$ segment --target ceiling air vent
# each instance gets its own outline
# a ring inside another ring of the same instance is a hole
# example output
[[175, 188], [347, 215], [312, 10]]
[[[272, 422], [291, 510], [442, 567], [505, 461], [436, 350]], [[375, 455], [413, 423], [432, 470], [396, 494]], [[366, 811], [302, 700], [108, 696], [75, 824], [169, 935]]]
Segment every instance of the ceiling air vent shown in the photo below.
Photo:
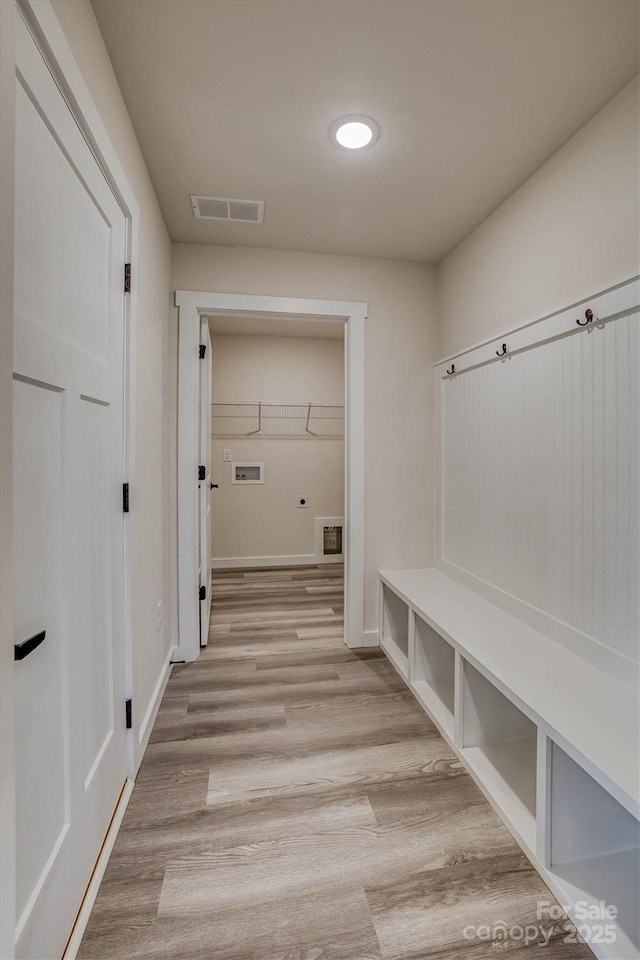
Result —
[[239, 222], [262, 223], [264, 219], [264, 201], [258, 201], [206, 197], [192, 195], [191, 199], [193, 211], [196, 218], [203, 219], [213, 219]]

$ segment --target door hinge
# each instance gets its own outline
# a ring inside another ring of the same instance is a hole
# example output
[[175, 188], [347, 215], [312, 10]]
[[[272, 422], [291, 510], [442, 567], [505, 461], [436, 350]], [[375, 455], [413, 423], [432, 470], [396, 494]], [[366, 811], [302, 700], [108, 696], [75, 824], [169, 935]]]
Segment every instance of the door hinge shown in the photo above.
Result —
[[123, 483], [122, 498], [122, 507], [124, 514], [129, 512], [129, 482]]
[[206, 344], [200, 344], [199, 347], [199, 359], [204, 359], [206, 355]]
[[199, 594], [199, 598], [201, 601], [206, 600], [207, 593], [207, 589], [205, 585], [201, 585], [200, 587]]
[[126, 729], [132, 729], [132, 699], [128, 698], [125, 702], [125, 723]]
[[127, 293], [131, 292], [132, 267], [131, 263], [125, 263], [124, 268], [124, 292]]
[[201, 481], [205, 480], [206, 476], [206, 469], [204, 465], [199, 465], [198, 468], [198, 480]]

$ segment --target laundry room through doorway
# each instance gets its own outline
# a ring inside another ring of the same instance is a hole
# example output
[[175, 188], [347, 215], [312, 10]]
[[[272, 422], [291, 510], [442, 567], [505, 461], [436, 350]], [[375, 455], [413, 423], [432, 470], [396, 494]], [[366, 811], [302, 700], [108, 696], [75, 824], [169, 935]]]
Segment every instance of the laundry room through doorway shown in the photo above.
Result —
[[308, 629], [335, 629], [338, 614], [340, 634], [343, 638], [343, 558], [345, 550], [345, 376], [344, 323], [216, 316], [209, 319], [211, 339], [212, 403], [211, 481], [214, 485], [211, 514], [211, 562], [213, 573], [213, 614], [216, 618], [216, 597], [231, 571], [242, 582], [270, 583], [275, 591], [280, 580], [306, 582], [305, 595], [314, 589], [318, 601], [331, 582], [332, 594], [340, 590], [340, 602], [330, 624], [309, 624]]

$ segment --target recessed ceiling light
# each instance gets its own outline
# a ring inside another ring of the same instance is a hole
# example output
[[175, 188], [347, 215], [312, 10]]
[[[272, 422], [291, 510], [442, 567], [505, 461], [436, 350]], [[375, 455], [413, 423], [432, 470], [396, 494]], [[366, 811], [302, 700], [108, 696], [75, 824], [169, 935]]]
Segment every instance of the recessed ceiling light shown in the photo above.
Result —
[[329, 133], [332, 142], [343, 149], [356, 150], [372, 146], [379, 139], [380, 131], [378, 125], [372, 118], [361, 115], [348, 115], [337, 120], [331, 125]]

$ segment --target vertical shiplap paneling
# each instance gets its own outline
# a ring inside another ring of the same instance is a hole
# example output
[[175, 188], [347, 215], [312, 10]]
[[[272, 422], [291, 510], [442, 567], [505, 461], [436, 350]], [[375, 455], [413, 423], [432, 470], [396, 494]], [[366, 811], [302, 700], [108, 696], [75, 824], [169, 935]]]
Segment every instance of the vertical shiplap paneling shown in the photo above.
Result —
[[559, 557], [549, 557], [549, 562], [553, 565], [556, 576], [560, 576], [563, 586], [559, 608], [551, 612], [568, 623], [572, 623], [571, 615], [573, 583], [573, 556], [574, 552], [571, 533], [572, 512], [571, 507], [573, 480], [573, 464], [571, 459], [572, 417], [573, 413], [571, 383], [571, 341], [567, 339], [560, 341], [559, 347], [562, 353], [562, 406], [558, 412], [563, 428], [562, 445], [560, 451], [560, 469], [558, 474], [562, 496], [562, 549]]
[[628, 568], [629, 572], [628, 615], [629, 633], [627, 642], [629, 654], [632, 658], [640, 660], [640, 595], [640, 550], [638, 545], [640, 540], [640, 497], [638, 489], [640, 485], [640, 322], [637, 316], [629, 318], [629, 410], [630, 414], [629, 431], [630, 442], [629, 447], [629, 555]]
[[614, 635], [619, 637], [622, 643], [626, 640], [627, 619], [629, 613], [628, 582], [629, 570], [629, 436], [630, 418], [628, 386], [629, 382], [629, 328], [627, 318], [623, 319], [615, 325], [614, 347], [615, 351], [614, 372], [615, 406], [616, 413], [614, 427], [616, 433], [615, 496], [615, 566], [613, 571], [614, 591], [614, 613], [612, 624]]
[[572, 474], [570, 491], [571, 527], [571, 603], [565, 620], [581, 628], [583, 614], [582, 593], [583, 527], [582, 519], [583, 497], [583, 448], [582, 435], [583, 413], [581, 346], [581, 341], [587, 337], [591, 338], [592, 334], [591, 330], [582, 337], [576, 334], [568, 339], [571, 374], [571, 432], [569, 456]]
[[617, 446], [616, 416], [617, 412], [616, 395], [615, 345], [616, 325], [612, 324], [604, 337], [599, 340], [602, 345], [602, 362], [604, 381], [604, 450], [603, 454], [604, 494], [604, 622], [603, 638], [606, 642], [615, 623], [616, 612], [615, 608], [616, 588], [615, 580], [616, 556], [616, 504], [617, 484], [616, 480]]
[[582, 601], [581, 605], [582, 623], [581, 629], [588, 634], [593, 634], [593, 603], [592, 572], [594, 564], [593, 507], [593, 470], [594, 458], [593, 429], [593, 399], [591, 394], [593, 374], [593, 336], [578, 336], [581, 353], [580, 364], [582, 373], [581, 388], [582, 386], [581, 405], [586, 414], [582, 420], [581, 444], [582, 460], [582, 518], [583, 540], [580, 575], [582, 586]]
[[602, 639], [605, 631], [604, 588], [605, 567], [604, 563], [605, 517], [605, 486], [604, 463], [605, 435], [605, 395], [602, 338], [594, 338], [591, 334], [592, 364], [592, 378], [591, 417], [593, 444], [592, 475], [593, 479], [593, 498], [592, 502], [593, 520], [593, 556], [591, 576], [591, 582], [593, 613], [591, 623], [591, 634]]
[[593, 327], [442, 381], [443, 426], [442, 449], [442, 557], [625, 655], [638, 659], [639, 605], [638, 596], [639, 383], [638, 368], [639, 352], [638, 313]]

